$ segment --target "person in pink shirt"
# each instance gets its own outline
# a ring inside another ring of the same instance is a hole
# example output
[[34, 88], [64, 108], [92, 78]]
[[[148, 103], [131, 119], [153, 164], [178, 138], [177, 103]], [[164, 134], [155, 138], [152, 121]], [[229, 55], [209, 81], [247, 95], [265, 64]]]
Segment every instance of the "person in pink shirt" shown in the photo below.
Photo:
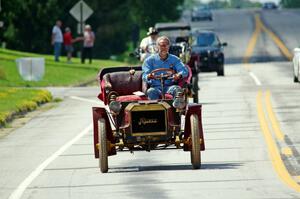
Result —
[[83, 63], [85, 63], [85, 59], [88, 58], [91, 65], [92, 61], [92, 50], [94, 45], [95, 39], [95, 35], [90, 25], [86, 25], [85, 28], [83, 36], [83, 45], [81, 61]]

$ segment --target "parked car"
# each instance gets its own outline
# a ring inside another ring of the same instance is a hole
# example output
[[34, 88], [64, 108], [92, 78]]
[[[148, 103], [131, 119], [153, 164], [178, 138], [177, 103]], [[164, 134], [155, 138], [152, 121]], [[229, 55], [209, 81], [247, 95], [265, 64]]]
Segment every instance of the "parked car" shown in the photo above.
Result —
[[212, 21], [213, 19], [212, 13], [210, 9], [206, 6], [200, 6], [200, 7], [193, 9], [191, 15], [191, 21], [196, 21], [207, 20]]
[[[163, 94], [159, 100], [148, 100], [144, 94], [147, 87], [142, 80], [142, 71], [140, 66], [136, 67], [115, 67], [102, 69], [98, 75], [101, 90], [98, 97], [106, 106], [93, 107], [94, 143], [94, 150], [95, 158], [99, 158], [99, 166], [102, 173], [108, 172], [108, 157], [117, 154], [118, 151], [126, 150], [131, 152], [137, 150], [142, 150], [149, 151], [157, 149], [165, 149], [170, 146], [174, 149], [178, 148], [191, 153], [191, 161], [193, 169], [199, 169], [201, 165], [201, 151], [205, 150], [203, 131], [202, 127], [201, 104], [189, 103], [190, 94], [187, 86], [190, 82], [191, 77], [183, 80], [178, 83], [183, 85], [182, 89], [178, 91], [175, 100], [171, 95]], [[165, 79], [172, 78], [173, 70], [164, 68], [152, 71], [155, 78], [160, 80], [163, 85]]]
[[271, 9], [276, 9], [279, 7], [274, 3], [276, 2], [267, 2], [263, 3], [263, 4], [262, 8], [266, 10]]
[[179, 57], [182, 61], [185, 64], [189, 62], [191, 54], [190, 42], [191, 40], [191, 27], [189, 23], [179, 22], [176, 22], [172, 23], [156, 23], [155, 26], [159, 33], [159, 35], [163, 35], [167, 36], [170, 40], [171, 44], [169, 52]]
[[299, 82], [300, 80], [300, 48], [295, 48], [294, 51], [293, 63], [294, 69], [294, 82]]
[[192, 70], [198, 73], [198, 72], [203, 71], [216, 71], [218, 76], [224, 76], [224, 57], [223, 46], [227, 46], [227, 42], [221, 43], [219, 38], [215, 32], [211, 31], [198, 31], [193, 34], [192, 52], [190, 61], [188, 65], [192, 68]]

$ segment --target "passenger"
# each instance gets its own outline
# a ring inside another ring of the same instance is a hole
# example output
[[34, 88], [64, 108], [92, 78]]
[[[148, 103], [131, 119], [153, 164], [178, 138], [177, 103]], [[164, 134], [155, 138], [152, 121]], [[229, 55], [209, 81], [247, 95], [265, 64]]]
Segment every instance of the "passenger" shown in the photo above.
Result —
[[142, 52], [140, 57], [140, 61], [142, 62], [148, 57], [152, 54], [157, 52], [156, 41], [158, 37], [158, 32], [155, 28], [151, 27], [150, 27], [147, 33], [147, 37], [143, 38], [140, 44], [140, 48]]
[[[147, 91], [147, 95], [149, 99], [153, 100], [155, 99], [159, 99], [162, 94], [161, 84], [160, 80], [154, 79], [154, 75], [151, 72], [156, 69], [161, 68], [172, 69], [176, 72], [173, 76], [174, 81], [169, 79], [170, 80], [165, 80], [164, 91], [163, 93], [167, 93], [175, 97], [176, 93], [176, 90], [181, 87], [173, 84], [181, 78], [184, 78], [188, 76], [188, 70], [177, 56], [169, 54], [170, 42], [169, 38], [165, 36], [162, 36], [157, 39], [157, 43], [158, 53], [152, 55], [145, 60], [142, 66], [143, 74], [143, 81], [147, 82], [150, 87]], [[163, 70], [162, 73], [166, 73]]]

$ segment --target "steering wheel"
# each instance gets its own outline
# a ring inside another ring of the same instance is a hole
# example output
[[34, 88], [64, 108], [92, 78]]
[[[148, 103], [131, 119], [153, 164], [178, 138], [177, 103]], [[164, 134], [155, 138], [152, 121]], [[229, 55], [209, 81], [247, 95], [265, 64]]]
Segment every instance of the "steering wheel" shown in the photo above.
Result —
[[[173, 74], [174, 76], [175, 72], [173, 69], [165, 68], [157, 68], [159, 69], [155, 69], [149, 74], [153, 74], [153, 78], [157, 80], [160, 80], [173, 79]], [[162, 71], [166, 72], [165, 74], [161, 73], [162, 74], [157, 74], [158, 72], [162, 72]]]

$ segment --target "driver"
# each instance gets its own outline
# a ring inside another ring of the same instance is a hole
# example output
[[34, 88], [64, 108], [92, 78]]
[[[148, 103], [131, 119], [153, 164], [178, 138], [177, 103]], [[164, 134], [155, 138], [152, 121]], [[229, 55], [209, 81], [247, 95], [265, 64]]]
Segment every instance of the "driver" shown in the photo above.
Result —
[[147, 37], [143, 38], [140, 44], [140, 48], [142, 52], [140, 57], [140, 61], [142, 62], [148, 57], [152, 54], [157, 52], [156, 43], [156, 41], [158, 37], [158, 32], [154, 27], [150, 27], [147, 33]]
[[152, 72], [153, 70], [161, 68], [166, 69], [171, 69], [175, 71], [173, 75], [173, 80], [169, 79], [165, 80], [164, 89], [164, 93], [170, 94], [175, 98], [176, 90], [180, 88], [178, 85], [174, 85], [175, 81], [188, 76], [188, 70], [177, 56], [169, 54], [170, 42], [169, 38], [165, 36], [162, 36], [157, 39], [156, 45], [157, 43], [158, 53], [152, 55], [145, 60], [142, 66], [143, 74], [143, 81], [147, 82], [150, 87], [147, 91], [147, 95], [149, 99], [153, 100], [155, 99], [159, 99], [162, 93], [161, 83], [159, 79], [154, 79], [154, 75], [158, 75], [162, 73], [166, 74], [166, 71], [161, 71], [154, 74]]

